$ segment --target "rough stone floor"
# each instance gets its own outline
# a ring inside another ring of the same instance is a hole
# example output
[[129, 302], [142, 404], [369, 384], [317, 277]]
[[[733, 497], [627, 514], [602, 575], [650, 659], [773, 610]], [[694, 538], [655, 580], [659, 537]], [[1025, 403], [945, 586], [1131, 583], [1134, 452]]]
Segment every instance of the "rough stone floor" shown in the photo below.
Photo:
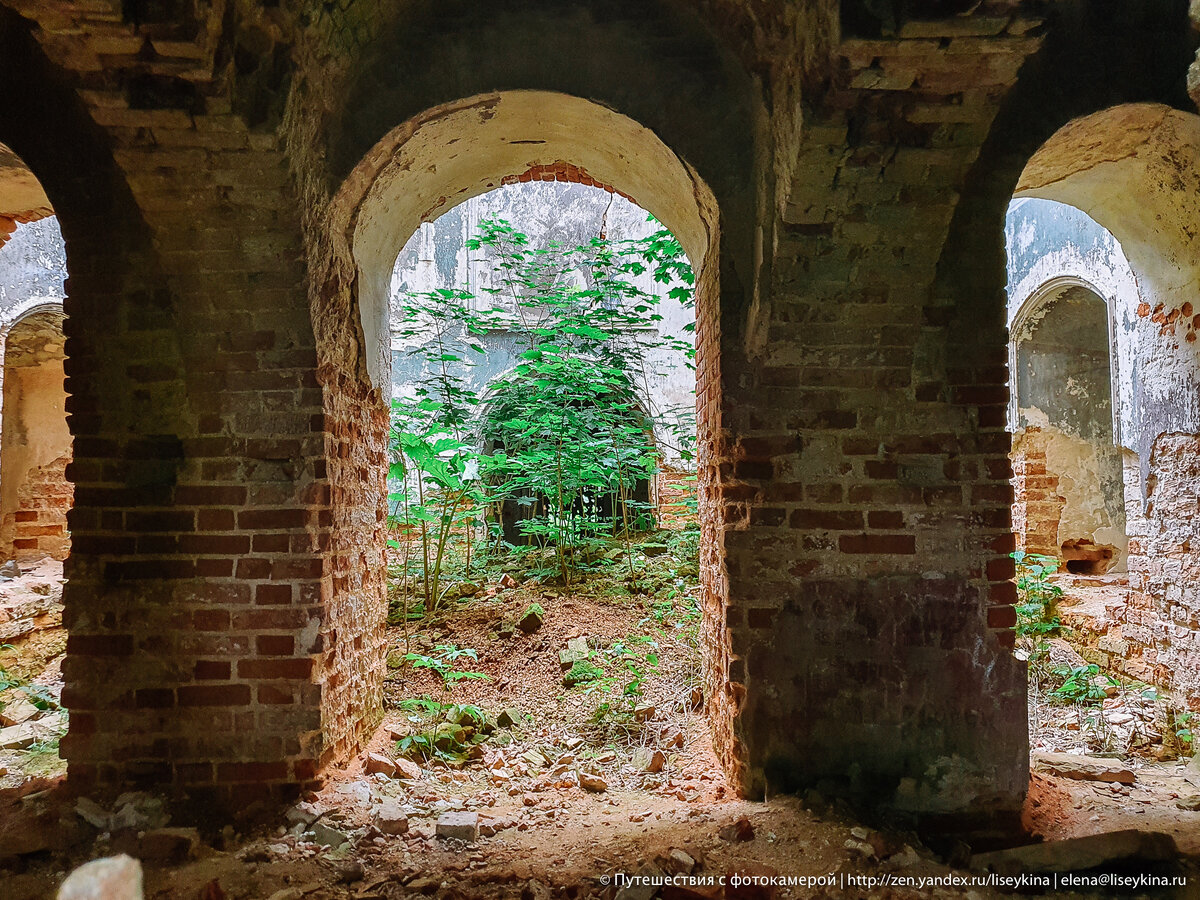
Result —
[[[324, 789], [286, 811], [253, 806], [226, 820], [179, 828], [187, 814], [166, 799], [135, 793], [101, 803], [65, 794], [52, 748], [58, 713], [38, 710], [24, 722], [41, 730], [32, 744], [2, 751], [6, 768], [0, 805], [0, 897], [51, 898], [71, 868], [91, 859], [126, 852], [143, 860], [146, 897], [192, 900], [367, 900], [371, 898], [687, 898], [742, 897], [985, 898], [1011, 895], [1005, 890], [962, 882], [985, 861], [951, 841], [924, 841], [914, 832], [871, 828], [816, 793], [755, 803], [736, 799], [717, 767], [698, 693], [694, 606], [680, 600], [695, 589], [689, 572], [671, 564], [669, 553], [613, 587], [546, 588], [503, 581], [464, 585], [465, 598], [442, 616], [391, 628], [385, 718], [368, 749], [350, 765], [331, 774]], [[1134, 754], [1095, 756], [1094, 737], [1075, 726], [1081, 710], [1044, 700], [1035, 715], [1034, 776], [1025, 822], [1032, 833], [1055, 841], [1128, 829], [1169, 834], [1177, 844], [1170, 861], [1153, 861], [1159, 845], [1104, 845], [1104, 855], [1133, 854], [1120, 871], [1190, 878], [1190, 886], [1152, 891], [1029, 891], [1032, 896], [1196, 896], [1200, 886], [1200, 770], [1177, 760], [1156, 760], [1152, 741]], [[12, 626], [5, 669], [21, 680], [41, 684], [52, 700], [62, 637], [54, 614], [59, 574], [44, 565], [0, 586], [0, 608], [36, 627]], [[638, 874], [652, 878], [750, 876], [752, 884], [713, 889], [681, 882], [659, 889], [629, 887], [621, 878]], [[1109, 719], [1141, 715], [1134, 700], [1118, 698], [1106, 708]], [[40, 693], [16, 688], [1, 696], [13, 706]], [[765, 884], [780, 878], [811, 878], [810, 884]], [[1080, 852], [1065, 844], [1055, 852], [1068, 861]]]

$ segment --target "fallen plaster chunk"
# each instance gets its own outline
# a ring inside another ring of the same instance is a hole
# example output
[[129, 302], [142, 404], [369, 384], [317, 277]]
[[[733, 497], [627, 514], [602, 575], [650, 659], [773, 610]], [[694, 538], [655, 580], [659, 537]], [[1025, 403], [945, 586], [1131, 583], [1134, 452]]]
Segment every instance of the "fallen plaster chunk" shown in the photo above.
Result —
[[124, 854], [117, 856], [98, 859], [84, 864], [71, 873], [59, 889], [57, 900], [144, 900], [141, 863]]

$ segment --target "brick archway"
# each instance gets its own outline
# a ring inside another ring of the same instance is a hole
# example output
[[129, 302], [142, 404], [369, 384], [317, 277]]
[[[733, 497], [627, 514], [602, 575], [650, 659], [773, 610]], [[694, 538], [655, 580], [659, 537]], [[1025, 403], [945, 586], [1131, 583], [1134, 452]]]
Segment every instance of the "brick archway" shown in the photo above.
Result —
[[[390, 386], [389, 291], [396, 256], [420, 223], [434, 218], [450, 206], [505, 183], [538, 180], [575, 181], [618, 192], [650, 211], [680, 240], [696, 272], [700, 516], [705, 538], [702, 553], [709, 704], [722, 754], [730, 766], [737, 766], [739, 750], [733, 739], [736, 711], [728, 690], [729, 649], [725, 638], [719, 536], [723, 516], [715, 492], [719, 333], [718, 274], [720, 219], [715, 197], [698, 174], [646, 127], [605, 107], [570, 95], [535, 91], [513, 91], [472, 97], [431, 109], [389, 132], [350, 174], [332, 203], [333, 254], [341, 270], [355, 270], [354, 308], [358, 310], [367, 355], [363, 365], [375, 390]], [[375, 608], [365, 636], [369, 654], [341, 662], [373, 685], [382, 681], [382, 607]], [[329, 721], [370, 721], [365, 709], [349, 707], [326, 711]]]
[[[722, 513], [709, 549], [708, 643], [720, 747], [736, 783], [750, 796], [808, 788], [914, 813], [1015, 812], [1027, 783], [1024, 681], [1010, 653], [1013, 605], [1002, 245], [997, 229], [1025, 162], [1068, 118], [1120, 99], [1181, 103], [1179, 69], [1194, 57], [1180, 3], [1138, 5], [1137, 34], [1162, 38], [1131, 43], [1106, 10], [1068, 3], [1041, 52], [1037, 26], [1014, 9], [910, 22], [858, 36], [826, 6], [534, 0], [485, 8], [462, 0], [372, 10], [331, 5], [308, 17], [290, 9], [194, 9], [152, 59], [133, 22], [31, 2], [0, 13], [0, 51], [31, 89], [0, 94], [0, 133], [41, 177], [63, 224], [70, 260], [67, 379], [77, 489], [66, 597], [68, 738], [62, 745], [77, 784], [173, 783], [208, 797], [294, 792], [358, 748], [379, 710], [377, 634], [384, 600], [384, 400], [371, 290], [355, 235], [365, 221], [328, 203], [395, 126], [471, 96], [531, 90], [582, 98], [642, 125], [698, 174], [719, 205], [720, 251], [710, 268], [721, 299], [700, 323], [718, 347], [701, 374], [711, 437], [713, 507]], [[498, 180], [562, 161], [651, 205], [618, 157], [603, 162], [523, 143], [489, 174]], [[1189, 345], [1183, 305], [1146, 309], [1147, 338]], [[443, 170], [444, 188], [422, 197], [412, 221], [456, 196], [464, 181]], [[1187, 485], [1188, 443], [1170, 440], [1156, 446]], [[464, 146], [444, 146], [443, 169]]]
[[[1200, 705], [1200, 671], [1194, 663], [1198, 640], [1194, 630], [1177, 630], [1171, 624], [1200, 614], [1200, 594], [1194, 589], [1200, 569], [1199, 534], [1194, 516], [1196, 465], [1200, 452], [1200, 308], [1195, 299], [1200, 277], [1200, 237], [1194, 228], [1200, 212], [1200, 116], [1159, 103], [1131, 103], [1108, 108], [1067, 122], [1037, 149], [1023, 169], [1013, 197], [1036, 198], [1069, 205], [1107, 232], [1124, 256], [1133, 290], [1108, 299], [1112, 308], [1116, 444], [1124, 449], [1123, 527], [1128, 536], [1128, 597], [1108, 638], [1122, 637], [1108, 663], [1112, 670], [1165, 687], [1193, 709]], [[1086, 561], [1072, 569], [1071, 553], [1063, 553], [1066, 569], [1087, 574]], [[1018, 490], [1025, 473], [1017, 469]]]
[[[746, 324], [771, 263], [755, 247], [770, 240], [766, 195], [757, 181], [755, 146], [766, 137], [755, 117], [763, 97], [729, 43], [717, 40], [700, 15], [671, 3], [622, 3], [604, 10], [537, 0], [525, 7], [500, 7], [485, 16], [464, 0], [450, 0], [429, 8], [390, 12], [361, 30], [347, 59], [337, 31], [320, 29], [310, 50], [338, 45], [335, 54], [306, 58], [307, 77], [285, 121], [290, 161], [303, 201], [309, 292], [323, 404], [329, 498], [328, 559], [320, 669], [324, 679], [320, 703], [322, 763], [346, 758], [371, 732], [380, 712], [386, 499], [387, 378], [386, 290], [392, 261], [424, 215], [540, 166], [575, 165], [593, 180], [625, 191], [650, 208], [681, 239], [681, 227], [631, 182], [627, 173], [638, 168], [602, 127], [584, 136], [613, 150], [605, 161], [539, 144], [506, 143], [510, 159], [483, 172], [466, 141], [445, 145], [428, 160], [437, 170], [414, 171], [393, 210], [381, 209], [388, 228], [363, 228], [374, 212], [363, 202], [403, 135], [470, 98], [537, 92], [569, 97], [606, 117], [638, 126], [622, 132], [669, 146], [678, 172], [684, 159], [719, 202], [721, 243], [706, 276], [720, 285], [721, 308], [712, 305], [707, 329], [724, 357], [744, 353]], [[729, 712], [721, 743], [732, 766], [745, 759], [739, 723], [745, 673], [733, 653], [723, 614], [714, 614], [713, 650], [723, 688], [717, 704]], [[719, 464], [730, 448], [720, 423], [725, 387], [717, 353], [700, 377], [708, 387], [701, 401], [710, 411], [715, 478], [728, 470]], [[722, 610], [729, 601], [722, 551], [709, 559]], [[461, 113], [483, 132], [493, 120], [493, 100]], [[690, 174], [675, 195], [697, 208]], [[710, 233], [703, 228], [691, 243], [707, 247]], [[446, 59], [469, 59], [471, 63], [447, 68]], [[461, 28], [464, 16], [479, 27]]]

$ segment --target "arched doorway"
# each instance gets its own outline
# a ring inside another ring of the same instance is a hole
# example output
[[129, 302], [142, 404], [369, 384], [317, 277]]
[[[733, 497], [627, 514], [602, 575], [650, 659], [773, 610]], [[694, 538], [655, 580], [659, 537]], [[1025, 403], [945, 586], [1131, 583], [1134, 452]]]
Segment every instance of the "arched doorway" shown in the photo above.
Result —
[[74, 493], [64, 473], [71, 456], [71, 439], [66, 419], [64, 314], [62, 304], [66, 271], [65, 248], [57, 219], [42, 186], [23, 160], [5, 146], [0, 144], [0, 355], [3, 360], [3, 399], [0, 416], [0, 557], [28, 560], [50, 557], [62, 561], [69, 551], [66, 517]]
[[[633, 120], [596, 103], [565, 94], [537, 91], [513, 91], [471, 97], [431, 109], [385, 135], [350, 174], [333, 203], [334, 255], [356, 274], [356, 304], [367, 355], [359, 362], [368, 381], [382, 395], [390, 390], [389, 294], [397, 253], [422, 222], [434, 218], [450, 205], [482, 193], [508, 179], [524, 180], [559, 171], [571, 177], [614, 186], [643, 206], [676, 235], [695, 268], [698, 394], [715, 390], [715, 367], [719, 230], [716, 200], [699, 175], [650, 131]], [[712, 551], [716, 546], [719, 514], [703, 483], [714, 424], [699, 406], [699, 453], [701, 521], [706, 523], [709, 546], [709, 590], [719, 590]], [[382, 677], [382, 632], [375, 629], [368, 646], [380, 648], [367, 677]], [[715, 690], [715, 709], [722, 709], [722, 691]], [[713, 674], [713, 688], [723, 683], [721, 675]], [[379, 629], [383, 623], [383, 608], [378, 611]]]
[[4, 330], [2, 433], [0, 437], [0, 554], [23, 560], [44, 558], [65, 559], [69, 552], [67, 514], [74, 493], [65, 473], [71, 458], [71, 440], [65, 414], [63, 314], [60, 307], [42, 307], [28, 312]]
[[[1200, 140], [1200, 117], [1156, 104], [1127, 104], [1075, 119], [1057, 131], [1032, 157], [1021, 175], [1009, 214], [1010, 353], [1016, 549], [1049, 558], [1023, 560], [1018, 573], [1018, 632], [1027, 635], [1022, 652], [1031, 659], [1031, 681], [1049, 701], [1030, 707], [1036, 747], [1080, 744], [1085, 751], [1172, 758], [1191, 741], [1176, 723], [1197, 701], [1194, 630], [1173, 627], [1200, 607], [1195, 590], [1194, 518], [1197, 433], [1197, 317], [1192, 299], [1197, 276], [1195, 159]], [[1064, 723], [1057, 704], [1079, 684], [1090, 692], [1079, 701], [1088, 716]], [[1065, 741], [1055, 727], [1077, 732]]]
[[1107, 302], [1085, 284], [1051, 284], [1025, 302], [1011, 324], [1015, 488], [1014, 525], [1020, 551], [1060, 558], [1067, 573], [1096, 576], [1125, 569], [1128, 538], [1125, 533], [1125, 504], [1121, 452], [1115, 444], [1112, 352]]
[[27, 774], [63, 771], [58, 751], [67, 720], [61, 708], [61, 656], [66, 636], [62, 628], [65, 561], [71, 549], [67, 521], [74, 490], [65, 473], [73, 452], [66, 416], [64, 311], [65, 249], [58, 221], [40, 182], [20, 157], [0, 144], [0, 432], [0, 648], [0, 726], [17, 727], [37, 740], [34, 751], [8, 752], [3, 762], [10, 771]]

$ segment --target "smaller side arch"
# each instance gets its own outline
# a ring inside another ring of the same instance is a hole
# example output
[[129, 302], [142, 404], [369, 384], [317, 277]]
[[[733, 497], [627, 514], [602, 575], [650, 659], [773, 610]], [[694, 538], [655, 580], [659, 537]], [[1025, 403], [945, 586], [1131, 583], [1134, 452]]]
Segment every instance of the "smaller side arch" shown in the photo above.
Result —
[[1116, 442], [1113, 365], [1114, 351], [1111, 303], [1095, 286], [1076, 276], [1054, 276], [1015, 308], [1008, 350], [1014, 388], [1010, 393], [1014, 494], [1013, 517], [1019, 550], [1059, 558], [1070, 573], [1090, 576], [1124, 570], [1128, 554], [1123, 459]]
[[56, 313], [65, 316], [64, 298], [32, 297], [13, 306], [0, 320], [0, 338], [6, 338], [9, 332], [24, 320], [32, 316], [47, 312]]
[[[1018, 371], [1017, 349], [1020, 343], [1032, 336], [1037, 312], [1073, 288], [1079, 288], [1093, 294], [1105, 304], [1110, 366], [1110, 393], [1112, 408], [1113, 443], [1121, 447], [1121, 429], [1120, 400], [1117, 387], [1120, 381], [1120, 359], [1115, 320], [1117, 299], [1086, 278], [1075, 274], [1061, 274], [1050, 277], [1022, 299], [1010, 304], [1008, 357], [1010, 374]], [[1009, 429], [1014, 433], [1020, 429], [1020, 399], [1017, 390], [1010, 390], [1008, 416]]]
[[61, 303], [43, 301], [27, 303], [16, 319], [0, 327], [3, 402], [0, 423], [0, 553], [4, 558], [35, 559], [49, 557], [63, 561], [69, 553], [70, 541], [67, 518], [75, 492], [65, 473], [74, 453], [66, 415], [64, 311]]

